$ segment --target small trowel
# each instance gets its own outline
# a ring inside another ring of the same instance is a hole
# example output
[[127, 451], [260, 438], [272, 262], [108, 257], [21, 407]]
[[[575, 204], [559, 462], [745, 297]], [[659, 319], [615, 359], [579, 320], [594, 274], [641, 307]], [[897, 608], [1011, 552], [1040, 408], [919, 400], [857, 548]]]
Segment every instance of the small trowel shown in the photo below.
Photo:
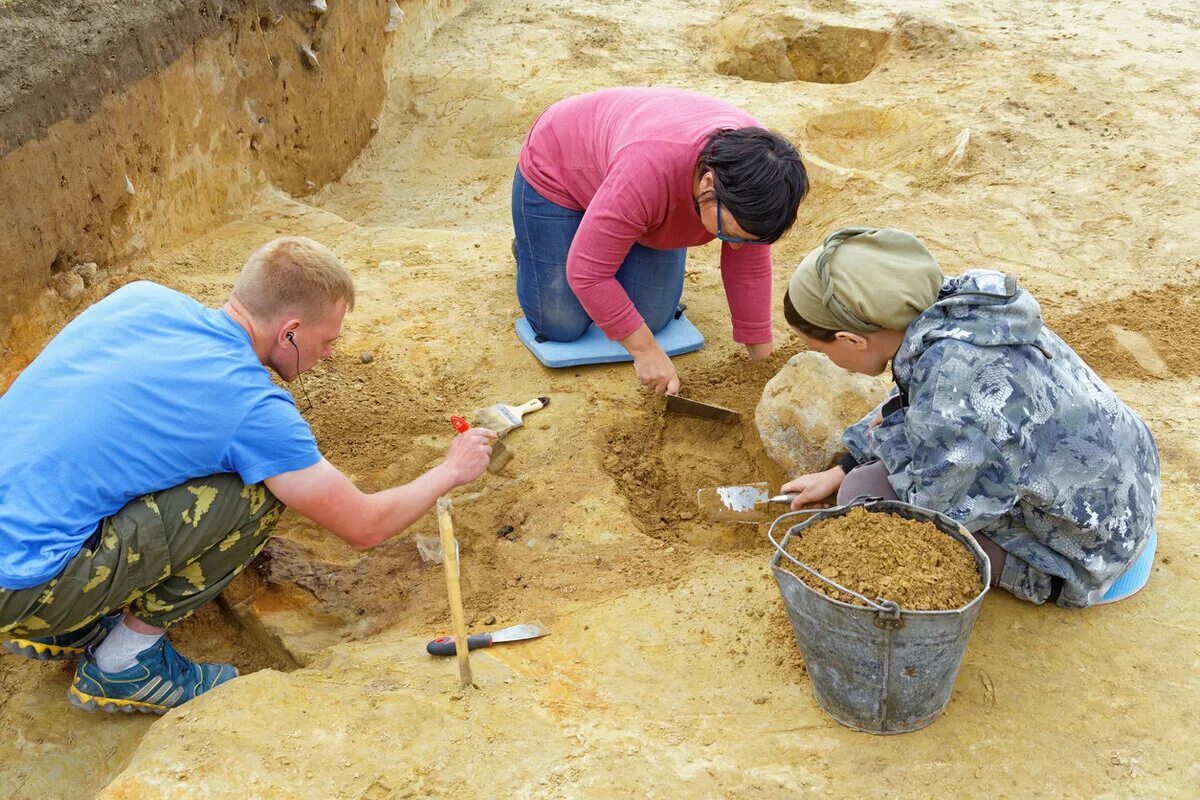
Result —
[[778, 507], [790, 504], [797, 495], [791, 494], [769, 495], [766, 481], [745, 485], [702, 488], [697, 491], [697, 504], [702, 517], [711, 521], [727, 521], [756, 524], [769, 521], [785, 510]]
[[[549, 630], [538, 622], [520, 624], [489, 632], [467, 636], [468, 651], [470, 651], [500, 643], [511, 642], [541, 637], [549, 634]], [[455, 656], [456, 650], [455, 636], [445, 636], [436, 639], [428, 643], [426, 649], [430, 655]]]
[[740, 422], [742, 416], [739, 412], [719, 406], [708, 404], [674, 395], [666, 395], [666, 412], [706, 419], [727, 424], [736, 424]]

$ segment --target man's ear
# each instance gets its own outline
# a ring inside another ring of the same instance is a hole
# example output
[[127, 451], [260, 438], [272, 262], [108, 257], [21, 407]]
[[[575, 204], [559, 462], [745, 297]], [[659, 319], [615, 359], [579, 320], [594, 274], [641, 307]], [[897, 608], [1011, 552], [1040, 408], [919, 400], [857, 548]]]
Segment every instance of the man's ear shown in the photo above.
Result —
[[294, 339], [295, 333], [300, 324], [300, 320], [296, 318], [282, 320], [277, 329], [277, 343], [281, 345], [289, 343], [294, 344]]
[[861, 334], [849, 331], [837, 331], [835, 334], [835, 341], [839, 341], [844, 343], [853, 349], [860, 351], [866, 350], [869, 344], [867, 338]]

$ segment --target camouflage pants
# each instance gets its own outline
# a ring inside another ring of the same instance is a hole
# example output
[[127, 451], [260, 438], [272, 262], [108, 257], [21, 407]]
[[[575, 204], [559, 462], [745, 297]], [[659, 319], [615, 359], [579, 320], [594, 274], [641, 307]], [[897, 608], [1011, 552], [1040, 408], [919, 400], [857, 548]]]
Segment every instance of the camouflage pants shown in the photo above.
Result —
[[236, 474], [220, 474], [188, 481], [175, 487], [137, 498], [100, 523], [100, 527], [56, 577], [39, 586], [18, 590], [0, 589], [0, 634], [35, 637], [66, 633], [82, 627], [107, 614], [127, 607], [130, 613], [148, 624], [165, 628], [185, 618], [202, 605], [216, 598], [228, 583], [260, 552], [285, 507], [261, 484], [244, 485]]

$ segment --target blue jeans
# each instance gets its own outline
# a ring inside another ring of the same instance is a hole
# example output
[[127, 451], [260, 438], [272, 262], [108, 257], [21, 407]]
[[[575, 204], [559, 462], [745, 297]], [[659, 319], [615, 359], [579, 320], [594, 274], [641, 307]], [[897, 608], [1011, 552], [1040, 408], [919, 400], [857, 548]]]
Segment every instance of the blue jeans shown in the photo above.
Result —
[[[566, 270], [567, 256], [575, 234], [583, 218], [583, 213], [557, 205], [541, 196], [523, 177], [518, 169], [513, 177], [512, 212], [516, 244], [518, 301], [535, 333], [545, 340], [564, 342], [574, 341], [583, 335], [592, 321], [567, 282]], [[686, 249], [657, 250], [634, 243], [615, 276], [652, 332], [657, 332], [668, 324], [675, 315], [683, 290]]]

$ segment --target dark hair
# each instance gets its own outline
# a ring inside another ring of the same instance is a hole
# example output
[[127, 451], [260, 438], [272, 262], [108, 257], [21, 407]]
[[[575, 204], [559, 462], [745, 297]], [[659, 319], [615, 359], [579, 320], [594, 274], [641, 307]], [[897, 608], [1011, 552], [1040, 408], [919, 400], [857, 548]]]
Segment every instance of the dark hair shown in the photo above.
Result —
[[798, 330], [801, 334], [819, 341], [830, 342], [835, 339], [837, 331], [816, 326], [806, 320], [799, 314], [790, 298], [789, 294], [785, 291], [783, 298], [783, 310], [785, 319], [789, 325]]
[[742, 228], [753, 237], [765, 243], [771, 243], [783, 236], [795, 221], [798, 207], [808, 192], [809, 186], [807, 175], [799, 153], [794, 145], [782, 136], [762, 128], [751, 127], [716, 131], [709, 138], [699, 157], [700, 168], [713, 173], [713, 190], [717, 200], [726, 207]]

